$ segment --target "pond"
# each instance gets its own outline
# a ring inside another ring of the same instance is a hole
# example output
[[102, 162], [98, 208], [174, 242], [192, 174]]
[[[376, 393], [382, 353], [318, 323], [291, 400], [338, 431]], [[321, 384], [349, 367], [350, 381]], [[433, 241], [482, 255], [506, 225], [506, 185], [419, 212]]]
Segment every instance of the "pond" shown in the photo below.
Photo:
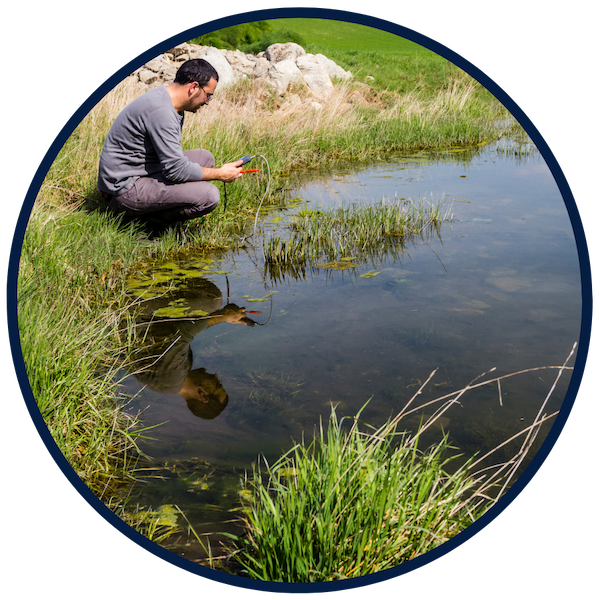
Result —
[[[423, 402], [462, 388], [493, 367], [501, 375], [538, 367], [561, 365], [579, 338], [582, 300], [577, 248], [564, 201], [548, 167], [534, 147], [504, 140], [490, 145], [429, 155], [400, 156], [355, 170], [320, 176], [292, 191], [282, 207], [264, 211], [260, 232], [239, 252], [209, 258], [190, 255], [184, 261], [145, 266], [133, 274], [129, 284], [141, 294], [153, 282], [149, 296], [168, 289], [149, 301], [138, 332], [143, 340], [135, 356], [135, 367], [122, 383], [123, 393], [132, 397], [125, 410], [142, 415], [144, 425], [157, 425], [140, 447], [151, 457], [152, 476], [133, 491], [132, 501], [148, 506], [178, 505], [198, 533], [239, 530], [239, 483], [260, 455], [271, 461], [304, 437], [309, 439], [322, 418], [326, 422], [333, 404], [339, 416], [356, 414], [367, 402], [362, 418], [378, 425], [402, 407], [436, 368], [436, 374], [422, 395]], [[452, 217], [436, 232], [343, 270], [316, 267], [274, 273], [264, 266], [263, 238], [285, 234], [287, 220], [293, 212], [403, 198], [442, 201]], [[445, 429], [453, 444], [468, 455], [488, 451], [532, 423], [556, 376], [555, 370], [530, 373], [471, 391], [430, 430], [430, 442]], [[166, 544], [174, 552], [193, 560], [204, 556], [201, 547], [185, 534]], [[547, 414], [559, 409], [570, 379], [565, 373], [546, 408]], [[405, 428], [416, 428], [424, 413], [418, 412], [406, 419]], [[218, 535], [212, 549], [218, 554]]]

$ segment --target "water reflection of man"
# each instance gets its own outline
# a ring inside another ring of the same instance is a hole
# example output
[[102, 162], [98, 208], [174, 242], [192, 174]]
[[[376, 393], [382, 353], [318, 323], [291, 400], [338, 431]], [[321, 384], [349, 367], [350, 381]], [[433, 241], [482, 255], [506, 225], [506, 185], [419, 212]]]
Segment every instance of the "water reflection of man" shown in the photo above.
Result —
[[228, 402], [228, 396], [217, 374], [210, 374], [204, 368], [192, 369], [193, 359], [191, 344], [195, 337], [210, 327], [225, 322], [234, 324], [253, 325], [253, 321], [246, 316], [246, 310], [233, 304], [222, 305], [222, 295], [217, 286], [208, 280], [199, 278], [194, 280], [192, 285], [177, 297], [178, 305], [188, 305], [191, 313], [207, 313], [200, 317], [180, 319], [150, 317], [156, 310], [164, 307], [174, 298], [168, 297], [147, 302], [144, 306], [145, 321], [138, 322], [137, 333], [143, 344], [134, 354], [131, 363], [135, 378], [146, 387], [161, 393], [179, 395], [185, 399], [189, 409], [195, 416], [205, 419], [214, 419], [222, 412]]

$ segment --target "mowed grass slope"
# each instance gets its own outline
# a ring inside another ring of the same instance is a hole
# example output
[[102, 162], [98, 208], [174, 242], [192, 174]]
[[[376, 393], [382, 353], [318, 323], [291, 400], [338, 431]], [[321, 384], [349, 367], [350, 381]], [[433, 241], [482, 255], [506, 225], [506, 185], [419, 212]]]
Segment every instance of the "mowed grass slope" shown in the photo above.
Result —
[[392, 33], [360, 24], [342, 21], [310, 18], [285, 18], [265, 21], [275, 30], [280, 29], [287, 29], [298, 32], [310, 45], [326, 47], [332, 49], [345, 51], [368, 52], [375, 51], [394, 54], [411, 54], [430, 55], [434, 53], [420, 45]]
[[403, 93], [418, 90], [433, 93], [450, 77], [461, 71], [454, 65], [441, 56], [419, 44], [390, 32], [355, 23], [331, 20], [304, 18], [270, 20], [266, 22], [275, 30], [289, 30], [298, 33], [306, 42], [306, 51], [314, 54], [321, 53], [330, 58], [346, 69], [352, 71], [353, 75], [361, 81], [370, 76], [374, 80], [369, 80], [370, 84], [381, 90], [393, 90]]

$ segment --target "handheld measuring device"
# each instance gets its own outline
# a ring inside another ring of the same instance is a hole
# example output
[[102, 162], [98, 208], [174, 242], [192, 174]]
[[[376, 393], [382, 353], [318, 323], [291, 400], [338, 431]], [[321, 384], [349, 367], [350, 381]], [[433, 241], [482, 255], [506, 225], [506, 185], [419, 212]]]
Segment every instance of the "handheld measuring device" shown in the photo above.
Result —
[[[241, 160], [243, 161], [241, 165], [238, 166], [242, 166], [246, 164], [256, 157], [256, 156], [245, 155], [240, 159], [237, 161]], [[257, 172], [261, 170], [259, 169], [245, 169], [247, 170], [242, 170], [241, 173], [248, 173]]]
[[246, 164], [256, 157], [257, 156], [244, 155], [246, 156], [240, 157], [242, 158], [237, 160], [239, 161], [240, 160], [244, 161], [238, 166], [242, 166]]

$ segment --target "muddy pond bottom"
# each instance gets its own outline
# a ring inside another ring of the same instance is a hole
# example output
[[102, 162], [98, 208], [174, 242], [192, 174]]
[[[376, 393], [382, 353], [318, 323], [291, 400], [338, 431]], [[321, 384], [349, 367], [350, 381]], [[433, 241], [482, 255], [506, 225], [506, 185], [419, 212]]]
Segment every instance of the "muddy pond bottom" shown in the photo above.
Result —
[[[123, 383], [123, 393], [133, 396], [125, 410], [142, 416], [144, 426], [156, 425], [142, 446], [158, 476], [136, 487], [132, 500], [146, 506], [178, 505], [198, 534], [239, 530], [239, 484], [261, 455], [271, 462], [303, 437], [310, 440], [321, 419], [326, 423], [333, 406], [339, 416], [354, 415], [367, 403], [362, 420], [377, 425], [398, 412], [436, 368], [436, 374], [421, 396], [421, 404], [461, 388], [493, 367], [498, 375], [539, 367], [561, 365], [580, 336], [582, 295], [576, 242], [564, 202], [545, 162], [537, 156], [515, 161], [491, 146], [465, 156], [401, 157], [391, 163], [312, 182], [290, 194], [306, 205], [322, 210], [354, 202], [373, 203], [385, 198], [442, 198], [451, 205], [452, 219], [444, 223], [438, 235], [412, 239], [405, 247], [343, 269], [314, 263], [299, 271], [271, 273], [264, 263], [262, 237], [256, 236], [252, 246], [218, 258], [190, 257], [186, 261], [153, 266], [136, 281], [141, 291], [149, 280], [169, 283], [170, 292], [150, 301], [141, 325], [136, 367]], [[455, 446], [468, 455], [487, 452], [532, 422], [554, 381], [555, 370], [529, 373], [469, 392], [428, 433], [424, 443], [433, 443], [446, 431]], [[263, 237], [285, 234], [289, 208], [269, 211], [262, 224]], [[203, 549], [185, 534], [166, 544], [173, 551], [192, 560], [203, 558]], [[562, 377], [545, 412], [559, 410], [569, 383], [568, 373]], [[416, 430], [426, 409], [407, 418], [404, 428]], [[213, 551], [218, 552], [218, 535], [213, 540]]]

